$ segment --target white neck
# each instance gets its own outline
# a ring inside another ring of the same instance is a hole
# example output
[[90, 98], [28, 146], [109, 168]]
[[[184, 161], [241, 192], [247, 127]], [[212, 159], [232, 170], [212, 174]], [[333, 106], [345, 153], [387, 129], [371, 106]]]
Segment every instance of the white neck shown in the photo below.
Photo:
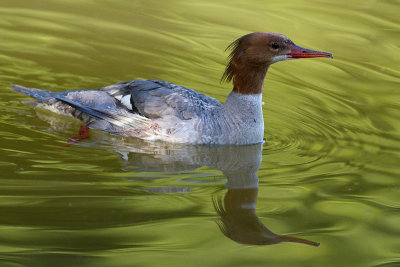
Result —
[[228, 124], [229, 130], [229, 137], [234, 143], [241, 144], [251, 144], [260, 143], [263, 141], [264, 131], [264, 125], [262, 107], [262, 94], [242, 94], [234, 92], [231, 92], [223, 106], [223, 112]]

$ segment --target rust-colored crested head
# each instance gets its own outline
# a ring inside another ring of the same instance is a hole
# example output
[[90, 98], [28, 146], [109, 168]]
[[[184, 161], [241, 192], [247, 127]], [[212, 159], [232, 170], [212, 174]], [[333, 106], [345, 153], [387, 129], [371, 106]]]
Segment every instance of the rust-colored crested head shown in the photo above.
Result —
[[229, 61], [221, 80], [224, 81], [231, 81], [236, 73], [246, 66], [265, 69], [269, 65], [280, 60], [277, 56], [289, 54], [290, 50], [289, 45], [294, 43], [289, 38], [279, 33], [261, 32], [255, 32], [243, 36], [231, 43], [225, 50], [232, 50], [228, 58]]
[[262, 92], [264, 79], [268, 69], [271, 64], [280, 61], [297, 58], [324, 57], [333, 57], [330, 53], [315, 51], [302, 48], [295, 45], [289, 38], [282, 34], [267, 32], [255, 32], [243, 36], [231, 43], [226, 50], [231, 50], [228, 60], [228, 64], [222, 77], [221, 82], [233, 80], [234, 87], [233, 91], [243, 94], [258, 94]]

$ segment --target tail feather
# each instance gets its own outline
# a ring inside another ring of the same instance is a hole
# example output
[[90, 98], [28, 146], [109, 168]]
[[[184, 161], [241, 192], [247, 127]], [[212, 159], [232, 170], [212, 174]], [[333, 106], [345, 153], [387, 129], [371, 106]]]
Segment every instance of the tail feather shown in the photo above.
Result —
[[13, 84], [11, 89], [15, 91], [37, 99], [39, 101], [30, 101], [29, 104], [37, 105], [37, 104], [46, 109], [48, 109], [59, 114], [70, 115], [85, 122], [90, 128], [101, 129], [112, 133], [141, 138], [158, 135], [159, 131], [158, 126], [149, 119], [137, 113], [132, 112], [128, 110], [123, 106], [117, 105], [113, 108], [105, 107], [101, 104], [99, 109], [96, 104], [89, 99], [90, 95], [79, 96], [80, 91], [73, 91], [75, 95], [72, 94], [72, 99], [67, 97], [64, 93], [55, 93], [50, 91], [25, 87]]
[[24, 94], [36, 99], [41, 100], [46, 100], [53, 97], [52, 92], [46, 90], [40, 89], [30, 88], [21, 86], [16, 84], [12, 84], [11, 89], [19, 93]]

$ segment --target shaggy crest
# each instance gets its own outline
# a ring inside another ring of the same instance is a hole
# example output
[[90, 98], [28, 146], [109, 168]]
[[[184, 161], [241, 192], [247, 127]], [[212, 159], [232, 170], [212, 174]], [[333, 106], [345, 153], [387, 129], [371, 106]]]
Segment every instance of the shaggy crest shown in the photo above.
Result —
[[252, 33], [243, 36], [237, 39], [230, 44], [229, 44], [225, 50], [226, 51], [231, 51], [228, 57], [228, 63], [224, 73], [223, 74], [221, 80], [221, 82], [230, 82], [233, 78], [234, 73], [235, 71], [235, 67], [233, 63], [239, 56], [240, 50], [242, 49], [242, 45], [245, 39], [247, 39], [250, 35], [254, 34]]

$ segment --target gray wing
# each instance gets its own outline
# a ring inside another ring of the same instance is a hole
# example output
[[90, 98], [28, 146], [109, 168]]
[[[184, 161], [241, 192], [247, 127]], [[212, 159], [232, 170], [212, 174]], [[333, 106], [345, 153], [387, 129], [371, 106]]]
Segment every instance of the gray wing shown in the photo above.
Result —
[[130, 82], [123, 82], [103, 88], [102, 89], [118, 99], [126, 105], [127, 96], [129, 98], [132, 111], [137, 112], [150, 119], [155, 119], [170, 116], [174, 116], [184, 120], [188, 120], [197, 117], [202, 117], [204, 114], [209, 113], [216, 107], [221, 107], [221, 104], [215, 99], [202, 94], [188, 88], [176, 85], [165, 81], [157, 80], [135, 80]]
[[[172, 116], [181, 120], [188, 120], [196, 118], [203, 118], [206, 116], [212, 116], [222, 105], [215, 99], [202, 94], [188, 88], [169, 83], [165, 81], [157, 80], [135, 80], [128, 82], [123, 82], [119, 83], [95, 90], [80, 90], [55, 93], [44, 90], [30, 88], [14, 85], [14, 90], [28, 95], [38, 99], [39, 103], [49, 106], [52, 110], [62, 114], [70, 114], [75, 117], [96, 128], [113, 132], [122, 132], [135, 131], [131, 129], [148, 129], [154, 126], [150, 123], [152, 119], [164, 118], [168, 120]], [[140, 136], [137, 132], [130, 135]]]

